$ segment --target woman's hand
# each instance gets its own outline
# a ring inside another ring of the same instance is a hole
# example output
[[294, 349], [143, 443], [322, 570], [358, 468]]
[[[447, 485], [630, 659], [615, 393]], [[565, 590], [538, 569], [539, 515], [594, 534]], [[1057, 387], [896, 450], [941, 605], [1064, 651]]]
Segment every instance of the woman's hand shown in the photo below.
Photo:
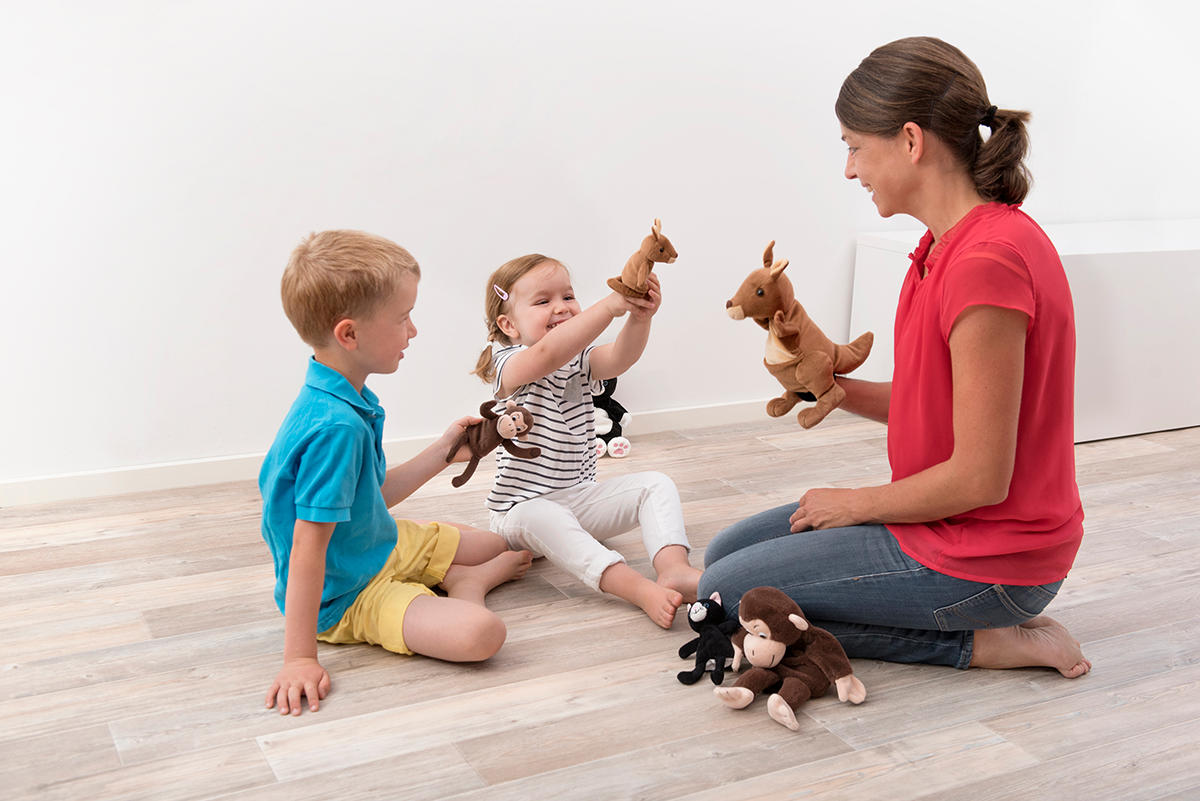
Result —
[[809, 490], [799, 501], [799, 507], [790, 519], [792, 533], [796, 533], [812, 529], [824, 529], [856, 525], [867, 522], [867, 518], [857, 506], [859, 491], [850, 489], [822, 488]]

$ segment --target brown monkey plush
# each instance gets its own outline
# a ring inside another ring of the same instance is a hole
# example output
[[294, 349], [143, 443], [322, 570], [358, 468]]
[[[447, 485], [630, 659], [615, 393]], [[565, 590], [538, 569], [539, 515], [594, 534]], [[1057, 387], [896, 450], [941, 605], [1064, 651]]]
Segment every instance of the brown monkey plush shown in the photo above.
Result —
[[766, 409], [771, 417], [779, 417], [789, 412], [803, 398], [797, 393], [809, 393], [815, 397], [816, 405], [802, 410], [796, 418], [804, 429], [814, 427], [845, 399], [845, 391], [834, 382], [834, 375], [851, 372], [865, 362], [873, 343], [873, 333], [867, 332], [848, 345], [834, 344], [810, 318], [795, 297], [791, 282], [783, 272], [788, 265], [787, 259], [772, 263], [774, 240], [766, 248], [763, 258], [764, 267], [752, 271], [726, 306], [728, 316], [736, 320], [750, 318], [769, 332], [764, 363], [767, 369], [785, 388], [783, 395], [770, 401]]
[[837, 686], [839, 700], [860, 704], [866, 697], [865, 687], [853, 673], [843, 648], [829, 632], [809, 624], [796, 603], [778, 588], [758, 587], [747, 592], [741, 599], [738, 615], [743, 628], [732, 637], [735, 650], [733, 669], [737, 671], [743, 654], [753, 667], [739, 677], [732, 687], [716, 687], [713, 692], [728, 706], [737, 710], [748, 706], [758, 694], [774, 685], [783, 684], [768, 700], [768, 712], [771, 718], [795, 731], [800, 729], [794, 711], [810, 698], [823, 696], [832, 684]]
[[620, 278], [609, 278], [607, 283], [609, 287], [629, 297], [646, 298], [648, 294], [649, 278], [654, 263], [674, 263], [678, 254], [668, 239], [661, 234], [661, 222], [656, 217], [651, 233], [643, 241], [638, 251], [631, 255], [623, 269]]
[[462, 445], [467, 444], [471, 457], [464, 472], [452, 480], [452, 485], [457, 488], [465, 484], [474, 473], [481, 458], [502, 447], [515, 456], [528, 459], [535, 458], [542, 452], [538, 447], [524, 448], [515, 444], [514, 439], [525, 440], [533, 424], [533, 416], [526, 407], [519, 406], [510, 399], [502, 413], [498, 414], [493, 410], [495, 403], [489, 400], [480, 406], [480, 414], [485, 420], [468, 427], [447, 452], [446, 462], [450, 464]]

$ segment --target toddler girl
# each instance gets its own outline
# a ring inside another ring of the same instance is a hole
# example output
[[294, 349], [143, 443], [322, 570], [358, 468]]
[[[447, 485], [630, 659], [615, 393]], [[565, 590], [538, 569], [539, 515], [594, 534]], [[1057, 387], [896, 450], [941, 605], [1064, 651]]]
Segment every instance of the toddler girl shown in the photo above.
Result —
[[[495, 484], [487, 500], [491, 529], [501, 534], [512, 549], [534, 551], [598, 591], [610, 593], [638, 605], [658, 625], [670, 629], [679, 604], [695, 601], [700, 570], [690, 567], [680, 499], [673, 481], [659, 472], [646, 472], [597, 482], [593, 396], [602, 392], [601, 381], [622, 374], [642, 355], [661, 296], [659, 282], [652, 273], [648, 299], [629, 298], [614, 292], [585, 310], [577, 303], [567, 269], [557, 261], [535, 253], [505, 263], [487, 280], [486, 307], [490, 345], [481, 355], [475, 373], [491, 383], [496, 398], [512, 397], [536, 416], [527, 444], [541, 448], [541, 456], [528, 461], [500, 451]], [[623, 557], [598, 542], [639, 526], [658, 579], [653, 582], [627, 565]], [[614, 319], [629, 314], [615, 342], [597, 346], [592, 344]]]

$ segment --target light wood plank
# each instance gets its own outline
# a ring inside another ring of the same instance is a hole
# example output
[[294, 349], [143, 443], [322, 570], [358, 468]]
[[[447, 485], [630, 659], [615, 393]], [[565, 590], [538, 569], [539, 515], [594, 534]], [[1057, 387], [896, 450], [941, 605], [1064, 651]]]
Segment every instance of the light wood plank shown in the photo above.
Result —
[[[790, 767], [685, 797], [691, 801], [764, 801], [810, 797], [825, 799], [918, 799], [940, 790], [956, 792], [957, 788], [1035, 765], [1037, 760], [976, 723], [967, 723], [829, 758], [799, 767]], [[958, 798], [972, 798], [964, 794]]]

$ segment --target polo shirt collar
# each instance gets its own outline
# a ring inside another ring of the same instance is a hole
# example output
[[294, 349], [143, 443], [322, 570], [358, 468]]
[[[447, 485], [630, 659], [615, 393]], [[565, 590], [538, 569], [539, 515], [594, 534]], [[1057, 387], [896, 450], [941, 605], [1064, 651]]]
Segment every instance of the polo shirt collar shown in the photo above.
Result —
[[345, 377], [337, 371], [317, 361], [314, 357], [310, 357], [305, 383], [314, 389], [325, 392], [342, 400], [359, 410], [372, 416], [381, 414], [378, 397], [365, 384], [361, 394], [357, 392]]

